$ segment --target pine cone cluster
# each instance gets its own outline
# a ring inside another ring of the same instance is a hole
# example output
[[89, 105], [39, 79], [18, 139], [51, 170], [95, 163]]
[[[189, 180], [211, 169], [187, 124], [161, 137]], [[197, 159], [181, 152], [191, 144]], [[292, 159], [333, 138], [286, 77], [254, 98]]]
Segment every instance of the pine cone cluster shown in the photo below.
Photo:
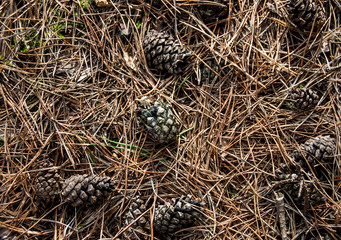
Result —
[[308, 140], [299, 146], [299, 149], [294, 151], [291, 156], [296, 162], [303, 166], [305, 166], [307, 161], [312, 166], [320, 163], [321, 162], [325, 162], [332, 158], [335, 155], [336, 145], [335, 139], [330, 137], [331, 136], [324, 136], [320, 135], [316, 137]]
[[154, 68], [162, 72], [167, 72], [170, 74], [179, 74], [182, 70], [182, 66], [186, 57], [190, 56], [190, 53], [176, 40], [169, 34], [165, 32], [159, 32], [155, 30], [152, 30], [147, 33], [143, 42], [143, 47], [148, 66], [151, 68]]
[[310, 31], [314, 23], [314, 31], [317, 31], [323, 24], [326, 20], [326, 16], [319, 2], [314, 0], [289, 0], [289, 1], [287, 5], [288, 16], [289, 18], [298, 28], [303, 29], [307, 31]]
[[[201, 216], [199, 211], [204, 204], [201, 202], [192, 200], [191, 196], [188, 195], [187, 197], [183, 196], [169, 199], [169, 201], [158, 204], [155, 209], [153, 224], [154, 230], [157, 235], [164, 236], [164, 234], [172, 234], [181, 229], [188, 227], [193, 224], [195, 219]], [[129, 226], [131, 227], [124, 232], [125, 239], [147, 239], [148, 234], [150, 231], [150, 216], [148, 211], [146, 214], [140, 217], [147, 209], [145, 202], [138, 197], [134, 197], [128, 211], [124, 216], [125, 226]]]
[[170, 201], [160, 205], [155, 209], [154, 222], [154, 227], [157, 232], [162, 233], [173, 233], [183, 228], [190, 226], [194, 222], [195, 218], [199, 217], [200, 213], [198, 212], [198, 208], [203, 204], [196, 201], [192, 201], [190, 196], [185, 197], [183, 196], [179, 198], [172, 198]]
[[59, 174], [57, 169], [53, 168], [54, 167], [52, 163], [47, 161], [41, 165], [40, 169], [41, 169], [37, 174], [34, 184], [37, 200], [40, 202], [49, 202], [53, 201], [58, 194], [60, 189], [59, 185], [61, 178]]
[[226, 17], [227, 17], [228, 9], [228, 1], [226, 0], [213, 0], [209, 2], [207, 1], [206, 1], [202, 3], [198, 6], [198, 10], [202, 18], [205, 22], [210, 21], [221, 18]]
[[313, 89], [301, 88], [296, 88], [290, 95], [290, 99], [294, 101], [294, 104], [297, 109], [301, 109], [302, 110], [314, 107], [318, 102], [320, 99], [320, 98], [316, 91], [312, 90]]
[[126, 227], [127, 226], [131, 225], [131, 226], [125, 233], [125, 238], [128, 239], [144, 239], [144, 237], [150, 229], [149, 219], [148, 218], [148, 214], [144, 215], [145, 216], [140, 217], [146, 210], [147, 209], [144, 201], [138, 196], [134, 198], [133, 198], [132, 202], [127, 213], [126, 213], [124, 217]]
[[142, 123], [144, 124], [152, 138], [157, 141], [161, 143], [165, 143], [175, 138], [179, 131], [180, 124], [175, 117], [169, 105], [163, 104], [159, 101], [154, 101], [150, 98], [146, 97], [142, 97], [144, 98], [139, 99], [137, 114]]
[[92, 176], [86, 174], [82, 175], [75, 175], [65, 180], [63, 186], [62, 195], [65, 201], [65, 202], [69, 202], [72, 206], [77, 207], [77, 206], [94, 204], [94, 203], [107, 197], [113, 192], [114, 188], [114, 184], [112, 180], [108, 177]]
[[319, 164], [327, 162], [335, 155], [336, 144], [334, 139], [329, 136], [324, 136], [320, 135], [310, 139], [300, 145], [299, 149], [295, 150], [291, 155], [296, 164], [296, 168], [290, 168], [290, 166], [282, 165], [279, 171], [278, 177], [282, 182], [282, 190], [294, 201], [297, 206], [303, 206], [307, 204], [315, 207], [323, 198], [323, 196], [317, 188], [319, 185], [311, 181], [314, 177], [311, 171], [314, 171], [320, 182], [323, 181], [325, 175], [326, 166], [322, 166]]

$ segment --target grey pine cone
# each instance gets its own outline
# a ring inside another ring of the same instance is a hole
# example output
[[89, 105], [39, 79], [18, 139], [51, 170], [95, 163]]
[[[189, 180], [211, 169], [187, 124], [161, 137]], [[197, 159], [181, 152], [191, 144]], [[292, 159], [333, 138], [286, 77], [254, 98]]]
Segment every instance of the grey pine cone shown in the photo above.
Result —
[[42, 170], [38, 172], [34, 184], [37, 200], [40, 202], [49, 202], [53, 201], [59, 192], [60, 187], [59, 186], [61, 179], [57, 169], [53, 169], [54, 165], [50, 162], [44, 162], [40, 168]]
[[154, 222], [154, 229], [159, 233], [173, 233], [183, 228], [190, 226], [194, 223], [195, 218], [199, 217], [200, 213], [197, 211], [198, 207], [202, 206], [203, 204], [196, 201], [192, 201], [190, 196], [185, 197], [183, 196], [179, 198], [172, 198], [170, 201], [160, 205], [155, 209]]
[[216, 76], [217, 76], [215, 72], [217, 72], [219, 71], [219, 67], [214, 59], [209, 59], [204, 61], [208, 65], [206, 65], [203, 63], [202, 62], [199, 70], [199, 74], [200, 74], [198, 77], [199, 85], [202, 81], [202, 83], [209, 83], [213, 81]]
[[326, 20], [326, 15], [322, 8], [318, 2], [319, 1], [311, 0], [289, 0], [286, 7], [287, 7], [288, 15], [289, 19], [300, 29], [307, 30], [305, 31], [310, 31], [313, 25], [313, 24], [315, 20], [314, 31], [317, 31], [323, 24]]
[[309, 181], [302, 181], [302, 188], [300, 182], [290, 183], [288, 183], [283, 186], [283, 190], [291, 197], [297, 206], [303, 206], [305, 202], [305, 197], [307, 197], [308, 204], [312, 206], [316, 206], [323, 198], [319, 191], [315, 188], [313, 184], [308, 182]]
[[155, 30], [150, 30], [146, 35], [143, 44], [144, 53], [149, 67], [154, 68], [160, 71], [167, 72], [170, 74], [177, 74], [182, 72], [182, 66], [186, 57], [190, 56], [190, 53], [176, 40], [169, 34], [165, 32], [159, 32]]
[[320, 135], [318, 136], [310, 139], [300, 145], [299, 149], [295, 150], [291, 155], [294, 160], [295, 161], [301, 165], [305, 165], [306, 161], [307, 160], [309, 164], [313, 164], [312, 165], [316, 164], [320, 162], [325, 162], [333, 157], [335, 153], [336, 148], [336, 144], [335, 139], [330, 137], [331, 136], [324, 136]]
[[10, 230], [5, 228], [0, 228], [0, 240], [9, 240], [18, 239], [16, 235]]
[[332, 240], [336, 238], [334, 238], [327, 232], [322, 230], [322, 232], [320, 229], [319, 233], [316, 232], [312, 233], [307, 234], [309, 235], [304, 235], [300, 238], [297, 239], [317, 240]]
[[98, 201], [108, 197], [112, 193], [114, 189], [114, 184], [112, 180], [108, 177], [92, 176], [86, 174], [82, 175], [76, 175], [66, 179], [63, 185], [62, 195], [65, 201], [71, 203], [71, 205], [75, 207], [83, 205], [88, 205], [93, 204]]
[[313, 89], [301, 88], [296, 88], [290, 95], [290, 99], [294, 101], [294, 105], [297, 109], [301, 109], [302, 110], [310, 108], [316, 106], [320, 98], [316, 91], [312, 90]]
[[[125, 238], [128, 239], [145, 239], [145, 236], [150, 229], [150, 225], [149, 221], [148, 214], [144, 215], [145, 216], [140, 217], [146, 210], [147, 209], [144, 201], [137, 196], [138, 197], [134, 197], [128, 211], [124, 216], [125, 226], [130, 226], [128, 225], [132, 224], [130, 228], [124, 233]], [[139, 218], [137, 221], [135, 219]]]
[[137, 113], [140, 120], [144, 124], [152, 138], [156, 141], [158, 141], [161, 143], [165, 143], [176, 138], [177, 133], [178, 134], [180, 125], [174, 115], [170, 106], [165, 104], [163, 104], [159, 101], [154, 101], [148, 97], [144, 97], [138, 100], [138, 108]]
[[284, 193], [288, 195], [298, 207], [302, 207], [305, 203], [311, 206], [316, 206], [323, 198], [322, 194], [318, 190], [311, 181], [305, 179], [304, 175], [300, 171], [299, 166], [294, 169], [290, 169], [286, 166], [282, 166], [278, 174], [278, 178], [282, 181], [281, 188], [284, 192]]

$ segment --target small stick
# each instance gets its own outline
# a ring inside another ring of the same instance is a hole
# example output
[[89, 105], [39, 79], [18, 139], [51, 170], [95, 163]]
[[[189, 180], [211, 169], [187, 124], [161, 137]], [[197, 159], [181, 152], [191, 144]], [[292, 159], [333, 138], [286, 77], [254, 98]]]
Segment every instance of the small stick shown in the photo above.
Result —
[[281, 233], [282, 240], [286, 240], [288, 239], [286, 225], [286, 219], [284, 205], [284, 197], [283, 193], [279, 192], [274, 192], [276, 204], [277, 209], [279, 218]]

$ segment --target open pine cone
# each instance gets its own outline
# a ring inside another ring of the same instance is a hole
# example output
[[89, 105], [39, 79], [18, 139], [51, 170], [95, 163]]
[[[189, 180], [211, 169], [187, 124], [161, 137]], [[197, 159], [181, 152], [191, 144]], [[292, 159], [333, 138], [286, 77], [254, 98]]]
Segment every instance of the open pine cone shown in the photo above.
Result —
[[147, 33], [143, 42], [143, 47], [147, 62], [147, 63], [150, 68], [154, 68], [161, 71], [165, 71], [171, 74], [179, 74], [182, 70], [182, 66], [186, 57], [190, 56], [190, 53], [176, 40], [172, 36], [165, 32], [159, 32], [155, 30], [152, 30]]
[[326, 15], [322, 7], [319, 2], [320, 1], [310, 0], [289, 0], [287, 4], [288, 18], [300, 29], [304, 29], [302, 30], [310, 31], [313, 26], [313, 22], [314, 24], [314, 31], [316, 31], [321, 28], [321, 27], [326, 20]]
[[208, 83], [212, 82], [215, 78], [217, 76], [215, 72], [218, 72], [219, 70], [219, 66], [213, 58], [211, 58], [204, 61], [207, 64], [201, 63], [198, 70], [198, 77], [197, 77], [199, 85], [201, 83]]
[[333, 158], [334, 154], [335, 156], [336, 144], [335, 139], [330, 137], [331, 136], [325, 136], [319, 135], [319, 136], [307, 140], [307, 141], [300, 145], [299, 149], [295, 150], [291, 155], [295, 162], [299, 163], [300, 165], [304, 166], [307, 159], [307, 162], [313, 165], [318, 164], [321, 162], [325, 162]]
[[321, 201], [323, 197], [322, 195], [310, 180], [307, 180], [304, 174], [302, 173], [300, 168], [298, 167], [290, 169], [286, 166], [284, 164], [279, 171], [277, 175], [282, 182], [281, 186], [281, 190], [290, 197], [296, 205], [301, 208], [306, 204], [311, 206], [315, 206]]
[[228, 11], [228, 0], [211, 0], [210, 2], [206, 1], [204, 1], [201, 3], [199, 3], [198, 10], [202, 18], [205, 22], [210, 21], [221, 18], [226, 17], [227, 17]]
[[204, 204], [197, 201], [192, 201], [190, 196], [185, 197], [183, 196], [179, 198], [172, 198], [170, 201], [160, 205], [155, 209], [154, 222], [154, 229], [159, 233], [173, 233], [183, 228], [185, 228], [193, 224], [195, 219], [200, 216], [198, 209]]
[[61, 179], [60, 175], [58, 174], [58, 170], [53, 168], [54, 167], [52, 163], [50, 162], [45, 162], [41, 165], [40, 169], [43, 169], [37, 173], [37, 176], [34, 182], [34, 185], [36, 193], [37, 200], [40, 202], [49, 202], [53, 201], [59, 192], [60, 187], [59, 186]]
[[114, 188], [114, 184], [112, 180], [108, 177], [92, 176], [85, 174], [83, 175], [76, 175], [66, 179], [63, 185], [62, 195], [65, 201], [71, 203], [71, 205], [75, 207], [83, 205], [88, 205], [93, 204], [98, 201], [102, 199], [106, 198], [113, 192]]
[[312, 90], [313, 89], [301, 88], [297, 88], [291, 92], [290, 97], [291, 100], [295, 102], [294, 103], [295, 108], [303, 110], [306, 109], [314, 107], [319, 102], [320, 98], [316, 91]]
[[[144, 201], [137, 196], [137, 197], [133, 198], [132, 202], [127, 213], [124, 215], [125, 226], [130, 226], [128, 225], [132, 224], [130, 228], [124, 233], [125, 238], [128, 239], [145, 239], [145, 234], [150, 231], [150, 225], [148, 217], [148, 214], [144, 215], [145, 216], [140, 217], [146, 210], [147, 209]], [[135, 219], [140, 218], [137, 220]]]
[[144, 97], [138, 100], [138, 107], [137, 114], [142, 123], [144, 124], [152, 138], [157, 141], [161, 143], [165, 143], [175, 138], [179, 131], [179, 123], [175, 117], [170, 106], [165, 104], [163, 104], [159, 101], [155, 101], [148, 97]]

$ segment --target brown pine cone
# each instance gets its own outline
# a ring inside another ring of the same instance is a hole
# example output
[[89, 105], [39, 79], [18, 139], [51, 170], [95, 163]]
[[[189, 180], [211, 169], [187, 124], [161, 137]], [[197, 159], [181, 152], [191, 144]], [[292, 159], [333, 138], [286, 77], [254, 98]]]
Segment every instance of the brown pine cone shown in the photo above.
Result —
[[59, 186], [61, 179], [60, 175], [58, 174], [58, 170], [53, 168], [54, 167], [52, 163], [50, 162], [45, 162], [40, 166], [41, 171], [38, 172], [34, 184], [37, 200], [40, 202], [50, 202], [54, 200], [56, 196], [59, 192], [60, 187]]
[[[132, 222], [133, 223], [129, 229], [128, 228], [124, 234], [124, 235], [126, 239], [145, 239], [145, 235], [150, 231], [150, 225], [149, 221], [148, 212], [145, 216], [140, 217], [147, 209], [144, 201], [137, 196], [137, 197], [133, 198], [132, 202], [127, 213], [124, 215], [125, 226], [129, 226]], [[136, 220], [139, 216], [140, 218], [136, 221]]]
[[310, 31], [313, 25], [313, 24], [315, 20], [314, 31], [314, 32], [320, 29], [323, 24], [326, 20], [326, 15], [322, 7], [318, 1], [312, 0], [289, 0], [286, 7], [289, 15], [288, 16], [291, 21], [300, 29], [307, 30], [305, 31]]
[[71, 203], [71, 205], [75, 207], [83, 205], [88, 205], [93, 204], [98, 201], [108, 197], [112, 193], [114, 189], [114, 182], [108, 177], [92, 176], [85, 174], [83, 175], [76, 175], [66, 179], [63, 185], [62, 195], [65, 201]]
[[143, 47], [147, 62], [148, 66], [164, 72], [168, 72], [170, 74], [176, 74], [180, 73], [185, 62], [186, 57], [190, 56], [190, 53], [176, 40], [172, 36], [165, 32], [159, 32], [155, 30], [152, 30], [147, 33], [143, 42]]
[[196, 201], [192, 201], [190, 196], [185, 197], [183, 196], [179, 198], [172, 198], [170, 201], [160, 205], [155, 209], [154, 222], [154, 228], [156, 232], [163, 233], [173, 233], [181, 229], [189, 226], [193, 224], [195, 219], [201, 215], [197, 210], [201, 206], [205, 204]]
[[312, 90], [313, 89], [301, 88], [296, 88], [290, 95], [290, 99], [295, 102], [294, 103], [295, 108], [303, 110], [306, 109], [314, 107], [319, 102], [320, 98], [316, 91]]

